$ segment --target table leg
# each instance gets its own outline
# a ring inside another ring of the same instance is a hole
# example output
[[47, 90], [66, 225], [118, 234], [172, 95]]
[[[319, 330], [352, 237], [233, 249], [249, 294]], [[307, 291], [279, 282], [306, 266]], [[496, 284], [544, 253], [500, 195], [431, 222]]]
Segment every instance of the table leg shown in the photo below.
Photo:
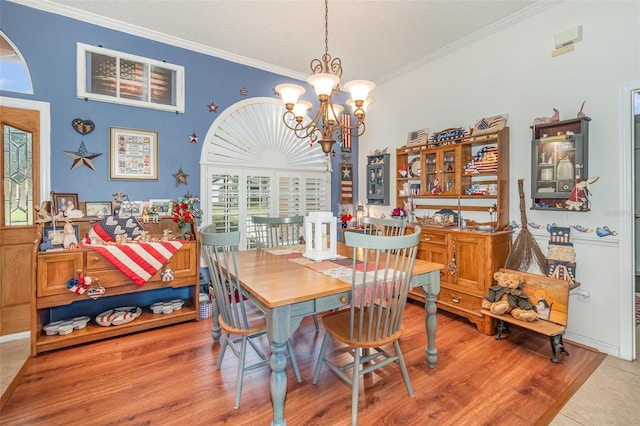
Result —
[[213, 320], [212, 333], [211, 333], [213, 341], [216, 343], [219, 343], [221, 335], [221, 328], [219, 322], [219, 311], [214, 299], [212, 308], [213, 316]]
[[437, 312], [436, 301], [437, 296], [429, 291], [425, 291], [426, 301], [425, 305], [426, 315], [425, 322], [427, 337], [426, 359], [430, 368], [434, 368], [438, 358], [435, 343], [435, 339], [437, 323], [436, 312]]
[[272, 371], [270, 379], [270, 389], [274, 414], [273, 420], [271, 423], [272, 426], [284, 426], [287, 424], [284, 418], [284, 406], [287, 384], [287, 378], [285, 370], [287, 362], [286, 353], [287, 346], [286, 343], [277, 343], [273, 342], [270, 344], [272, 352], [270, 360], [270, 364]]

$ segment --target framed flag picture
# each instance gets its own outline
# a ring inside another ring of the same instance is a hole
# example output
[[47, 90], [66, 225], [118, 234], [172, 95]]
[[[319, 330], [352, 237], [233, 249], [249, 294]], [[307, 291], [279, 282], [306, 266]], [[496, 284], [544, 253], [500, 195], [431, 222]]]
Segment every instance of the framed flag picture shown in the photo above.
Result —
[[341, 204], [348, 204], [353, 202], [353, 163], [340, 163], [340, 199]]

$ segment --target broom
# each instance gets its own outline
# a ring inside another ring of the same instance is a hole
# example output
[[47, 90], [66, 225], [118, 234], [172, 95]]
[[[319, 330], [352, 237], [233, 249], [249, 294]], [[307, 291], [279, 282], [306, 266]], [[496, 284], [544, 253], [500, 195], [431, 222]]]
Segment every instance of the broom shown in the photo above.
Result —
[[523, 179], [518, 179], [518, 188], [520, 201], [521, 225], [521, 229], [513, 244], [505, 262], [505, 268], [524, 272], [528, 271], [531, 265], [534, 261], [542, 274], [546, 274], [546, 259], [535, 239], [528, 229], [527, 224], [528, 222], [526, 217], [523, 184]]

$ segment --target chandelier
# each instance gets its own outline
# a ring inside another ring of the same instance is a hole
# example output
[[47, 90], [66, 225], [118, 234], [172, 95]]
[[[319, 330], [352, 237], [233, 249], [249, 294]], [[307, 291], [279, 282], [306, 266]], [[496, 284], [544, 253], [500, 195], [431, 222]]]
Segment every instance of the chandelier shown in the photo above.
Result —
[[288, 128], [294, 131], [296, 136], [301, 139], [309, 139], [311, 144], [319, 142], [324, 153], [328, 156], [337, 140], [344, 144], [345, 135], [358, 136], [364, 134], [366, 127], [364, 122], [367, 108], [373, 101], [367, 95], [375, 88], [375, 84], [366, 80], [355, 80], [345, 83], [344, 88], [352, 95], [346, 104], [350, 106], [356, 122], [352, 124], [347, 120], [341, 121], [341, 115], [344, 110], [344, 106], [333, 103], [333, 96], [340, 92], [340, 78], [342, 74], [342, 67], [340, 58], [332, 58], [328, 51], [328, 0], [325, 0], [325, 52], [321, 59], [313, 59], [310, 64], [312, 74], [308, 77], [307, 81], [313, 88], [319, 102], [318, 109], [310, 122], [304, 124], [303, 120], [307, 113], [313, 106], [310, 102], [297, 99], [305, 93], [305, 88], [295, 84], [281, 84], [275, 87], [275, 91], [279, 93], [286, 109], [283, 115], [283, 121]]

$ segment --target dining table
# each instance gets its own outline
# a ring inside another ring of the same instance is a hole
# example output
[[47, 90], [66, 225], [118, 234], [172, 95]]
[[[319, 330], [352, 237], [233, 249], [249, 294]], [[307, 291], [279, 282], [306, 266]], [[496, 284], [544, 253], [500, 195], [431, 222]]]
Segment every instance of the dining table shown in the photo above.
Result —
[[[329, 311], [349, 305], [352, 290], [350, 277], [336, 277], [335, 271], [340, 269], [335, 260], [315, 262], [303, 257], [305, 245], [236, 251], [237, 268], [241, 284], [247, 296], [266, 316], [267, 335], [271, 350], [270, 366], [272, 370], [270, 378], [270, 390], [273, 408], [272, 426], [283, 426], [287, 424], [284, 415], [284, 408], [287, 385], [287, 378], [285, 370], [287, 362], [287, 341], [306, 316]], [[440, 271], [445, 265], [432, 262], [415, 259], [411, 283], [413, 287], [421, 287], [425, 293], [425, 324], [427, 340], [426, 355], [426, 363], [429, 368], [434, 368], [437, 361], [437, 351], [435, 343], [436, 327], [436, 299], [440, 289]], [[352, 263], [353, 248], [339, 241], [336, 246], [338, 258], [346, 265]], [[219, 341], [221, 331], [215, 314], [212, 335], [214, 341]], [[355, 258], [361, 260], [365, 252], [359, 248]]]

